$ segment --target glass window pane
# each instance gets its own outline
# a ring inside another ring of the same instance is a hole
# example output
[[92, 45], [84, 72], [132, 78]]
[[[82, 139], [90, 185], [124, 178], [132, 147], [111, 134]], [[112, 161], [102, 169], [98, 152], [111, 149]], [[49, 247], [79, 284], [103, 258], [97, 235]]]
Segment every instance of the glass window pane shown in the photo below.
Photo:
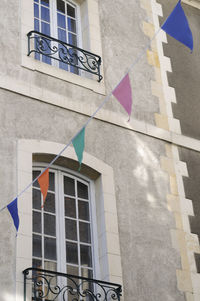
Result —
[[57, 0], [57, 10], [63, 13], [65, 13], [65, 5], [64, 1], [60, 0]]
[[68, 4], [67, 5], [67, 15], [68, 15], [75, 18], [75, 8]]
[[79, 200], [78, 203], [79, 219], [81, 219], [89, 221], [90, 217], [89, 216], [89, 204], [88, 202]]
[[54, 215], [46, 214], [44, 214], [44, 234], [51, 235], [51, 236], [55, 236], [56, 234], [56, 226], [55, 222], [56, 220]]
[[[79, 276], [79, 271], [78, 267], [73, 266], [69, 265], [67, 265], [66, 270], [67, 274], [69, 274], [75, 276]], [[73, 288], [77, 287], [76, 286], [72, 280], [69, 279], [71, 278], [67, 279], [67, 285], [68, 285]], [[79, 280], [74, 278], [73, 281], [74, 279], [75, 283], [79, 284]]]
[[33, 188], [32, 192], [33, 208], [36, 209], [41, 210], [41, 194], [40, 190], [36, 189]]
[[38, 19], [34, 19], [34, 29], [35, 31], [39, 31], [39, 20]]
[[55, 194], [51, 193], [48, 192], [47, 195], [44, 206], [44, 211], [48, 212], [55, 213]]
[[38, 3], [40, 1], [38, 0], [34, 0], [34, 2]]
[[92, 259], [91, 248], [90, 246], [80, 245], [81, 262], [81, 264], [82, 266], [86, 266], [91, 267], [92, 265]]
[[38, 268], [42, 269], [42, 261], [37, 259], [33, 259], [32, 261], [32, 265], [34, 268]]
[[33, 256], [38, 257], [42, 257], [42, 247], [41, 236], [37, 235], [33, 235]]
[[93, 271], [89, 269], [85, 268], [81, 268], [81, 277], [89, 278], [93, 278]]
[[54, 173], [50, 172], [49, 173], [49, 190], [54, 191], [55, 191], [55, 177]]
[[[58, 29], [58, 39], [64, 42], [66, 42], [66, 31], [59, 28]], [[62, 44], [59, 44], [59, 48], [64, 48]]]
[[68, 30], [73, 32], [76, 33], [76, 21], [68, 17], [67, 19], [68, 23]]
[[[40, 175], [38, 174], [42, 173], [38, 170], [37, 171], [33, 171], [33, 180], [38, 176]], [[38, 181], [35, 181], [33, 185], [34, 187], [38, 187], [39, 188], [40, 187]]]
[[65, 219], [65, 235], [66, 239], [75, 240], [77, 240], [77, 228], [76, 221], [68, 219]]
[[39, 6], [36, 4], [34, 4], [34, 17], [39, 18]]
[[33, 232], [41, 233], [41, 213], [39, 212], [33, 212]]
[[85, 199], [88, 199], [88, 186], [78, 181], [77, 183], [78, 191], [78, 197]]
[[66, 261], [69, 263], [78, 264], [78, 248], [76, 243], [74, 243], [66, 242]]
[[68, 43], [74, 46], [77, 46], [77, 39], [76, 35], [72, 34], [73, 33], [68, 33]]
[[50, 22], [50, 18], [49, 9], [45, 7], [42, 6], [41, 9], [41, 19], [47, 22]]
[[90, 224], [82, 222], [79, 222], [80, 239], [81, 242], [89, 243], [91, 242], [90, 229]]
[[41, 31], [43, 34], [50, 35], [50, 25], [48, 23], [42, 22], [41, 23]]
[[46, 259], [55, 260], [57, 259], [56, 250], [56, 239], [45, 237], [44, 240], [44, 258]]
[[57, 264], [54, 262], [48, 261], [44, 261], [44, 269], [52, 271], [57, 271]]
[[64, 176], [64, 194], [75, 196], [75, 186], [74, 179]]
[[76, 218], [76, 208], [75, 199], [70, 198], [66, 197], [65, 198], [65, 216]]
[[59, 27], [66, 29], [66, 25], [65, 16], [61, 14], [58, 13], [57, 16], [57, 23]]
[[46, 6], [49, 7], [49, 0], [41, 0], [41, 4]]

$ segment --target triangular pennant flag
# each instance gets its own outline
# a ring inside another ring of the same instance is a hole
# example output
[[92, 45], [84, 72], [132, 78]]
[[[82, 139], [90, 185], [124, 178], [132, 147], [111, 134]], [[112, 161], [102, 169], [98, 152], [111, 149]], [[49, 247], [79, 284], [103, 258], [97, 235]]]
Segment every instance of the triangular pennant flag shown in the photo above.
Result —
[[72, 141], [72, 143], [74, 147], [79, 163], [80, 167], [79, 165], [79, 172], [80, 170], [83, 157], [83, 153], [85, 145], [85, 126], [77, 135]]
[[191, 52], [193, 49], [193, 38], [192, 33], [190, 29], [188, 21], [186, 17], [183, 9], [181, 5], [181, 0], [179, 0], [177, 4], [172, 12], [161, 27], [165, 32], [186, 46], [191, 49]]
[[17, 231], [18, 231], [19, 225], [18, 207], [17, 202], [17, 197], [16, 199], [12, 201], [12, 202], [7, 205], [7, 208], [13, 220], [16, 230]]
[[43, 196], [43, 202], [42, 209], [44, 206], [45, 200], [46, 198], [49, 185], [49, 168], [47, 168], [43, 174], [38, 178], [38, 182], [40, 186], [41, 192]]
[[129, 120], [130, 118], [130, 117], [132, 109], [132, 94], [130, 82], [129, 75], [127, 74], [121, 81], [113, 91], [112, 93], [124, 108], [127, 112], [129, 116]]

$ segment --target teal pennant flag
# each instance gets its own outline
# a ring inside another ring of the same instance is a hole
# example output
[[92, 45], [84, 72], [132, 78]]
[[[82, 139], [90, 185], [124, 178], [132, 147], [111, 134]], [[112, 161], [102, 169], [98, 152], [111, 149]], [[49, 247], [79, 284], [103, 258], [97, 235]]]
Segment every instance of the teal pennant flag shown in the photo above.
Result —
[[77, 135], [72, 141], [72, 143], [74, 147], [80, 166], [79, 167], [79, 172], [80, 170], [83, 157], [83, 153], [85, 145], [85, 126]]

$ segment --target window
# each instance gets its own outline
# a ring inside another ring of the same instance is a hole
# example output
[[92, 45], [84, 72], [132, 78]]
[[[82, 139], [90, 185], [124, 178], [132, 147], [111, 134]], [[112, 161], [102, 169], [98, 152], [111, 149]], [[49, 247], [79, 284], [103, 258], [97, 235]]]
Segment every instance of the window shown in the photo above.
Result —
[[[92, 228], [90, 183], [86, 181], [61, 171], [57, 170], [51, 170], [49, 174], [49, 188], [44, 208], [41, 208], [42, 203], [42, 199], [39, 185], [37, 181], [33, 185], [33, 202], [32, 206], [33, 218], [33, 253], [32, 266], [35, 267], [53, 271], [57, 271], [78, 276], [93, 278], [94, 274], [94, 256]], [[33, 178], [37, 177], [42, 169], [36, 167], [33, 172]]]
[[[74, 46], [80, 46], [80, 36], [78, 40], [78, 27], [79, 29], [78, 20], [78, 14], [78, 6], [69, 1], [63, 0], [34, 0], [34, 30], [46, 35], [53, 37], [63, 42], [69, 43]], [[72, 48], [67, 49], [60, 43], [45, 39], [43, 44], [39, 45], [45, 55], [42, 55], [38, 53], [35, 53], [35, 58], [44, 62], [50, 64], [57, 66], [62, 69], [78, 74], [78, 70], [76, 67], [67, 65], [61, 61], [58, 62], [50, 57], [57, 47], [56, 53], [58, 57], [67, 62], [68, 61], [76, 66], [78, 64], [77, 57], [77, 51]], [[41, 43], [42, 40], [35, 40], [35, 43]]]

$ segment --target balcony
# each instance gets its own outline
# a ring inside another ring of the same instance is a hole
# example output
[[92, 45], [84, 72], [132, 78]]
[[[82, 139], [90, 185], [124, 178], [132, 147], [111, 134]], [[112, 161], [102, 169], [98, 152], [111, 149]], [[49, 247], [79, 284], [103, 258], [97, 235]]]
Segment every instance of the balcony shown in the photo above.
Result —
[[32, 286], [32, 300], [37, 301], [54, 301], [52, 300], [60, 301], [58, 300], [67, 301], [105, 301], [120, 300], [121, 292], [122, 290], [121, 285], [107, 282], [83, 277], [75, 276], [68, 274], [34, 268], [28, 268], [23, 271], [24, 277], [24, 301], [30, 300], [30, 296], [27, 295], [28, 287]]
[[94, 75], [97, 76], [99, 83], [103, 78], [100, 73], [101, 57], [97, 55], [67, 43], [36, 31], [31, 31], [27, 34], [28, 40], [28, 57], [31, 53], [35, 53], [35, 58], [40, 60], [42, 56], [42, 61], [52, 65], [52, 60], [59, 61], [59, 67], [65, 70], [68, 70], [68, 65], [70, 71], [76, 74], [80, 74], [81, 70]]

